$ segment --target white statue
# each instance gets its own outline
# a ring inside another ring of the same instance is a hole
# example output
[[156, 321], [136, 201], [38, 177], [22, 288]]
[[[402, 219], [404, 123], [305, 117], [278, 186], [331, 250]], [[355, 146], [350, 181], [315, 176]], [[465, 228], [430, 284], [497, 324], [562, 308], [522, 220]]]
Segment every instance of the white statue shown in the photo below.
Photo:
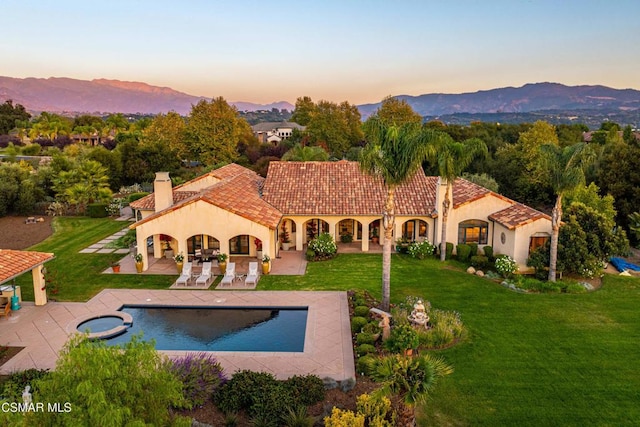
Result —
[[22, 396], [24, 404], [28, 405], [29, 404], [32, 402], [32, 396], [30, 392], [30, 387], [31, 386], [27, 385], [24, 390]]
[[426, 326], [427, 322], [429, 321], [429, 317], [426, 313], [424, 304], [423, 304], [422, 300], [419, 300], [414, 304], [412, 313], [407, 318], [414, 324]]

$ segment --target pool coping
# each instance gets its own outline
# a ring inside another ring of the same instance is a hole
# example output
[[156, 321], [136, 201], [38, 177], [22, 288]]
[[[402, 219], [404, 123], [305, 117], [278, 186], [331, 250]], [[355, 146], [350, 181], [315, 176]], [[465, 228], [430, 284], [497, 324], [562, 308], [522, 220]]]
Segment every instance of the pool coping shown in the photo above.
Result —
[[[288, 353], [270, 352], [228, 352], [220, 351], [206, 352], [213, 354], [229, 375], [237, 371], [246, 369], [271, 373], [281, 380], [296, 375], [312, 374], [338, 381], [355, 379], [355, 371], [352, 340], [349, 321], [348, 298], [346, 292], [323, 291], [249, 291], [184, 290], [106, 289], [85, 303], [73, 303], [55, 302], [39, 307], [27, 304], [0, 328], [0, 342], [12, 346], [22, 346], [26, 348], [0, 368], [0, 374], [28, 368], [49, 369], [54, 368], [58, 353], [74, 332], [68, 328], [80, 320], [106, 313], [112, 313], [125, 304], [141, 304], [179, 306], [261, 306], [270, 305], [283, 307], [294, 306], [308, 306], [308, 313], [304, 351]], [[180, 357], [191, 351], [159, 351], [170, 357]]]

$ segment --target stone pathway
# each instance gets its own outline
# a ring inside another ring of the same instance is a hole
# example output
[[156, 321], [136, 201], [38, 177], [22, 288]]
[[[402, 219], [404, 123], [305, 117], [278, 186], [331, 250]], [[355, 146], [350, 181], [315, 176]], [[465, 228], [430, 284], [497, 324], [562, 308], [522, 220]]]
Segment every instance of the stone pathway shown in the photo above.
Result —
[[124, 254], [129, 254], [129, 248], [124, 248], [118, 249], [105, 247], [110, 243], [111, 243], [126, 234], [129, 228], [125, 228], [113, 234], [86, 248], [78, 252], [83, 253], [94, 253], [105, 254], [109, 253]]

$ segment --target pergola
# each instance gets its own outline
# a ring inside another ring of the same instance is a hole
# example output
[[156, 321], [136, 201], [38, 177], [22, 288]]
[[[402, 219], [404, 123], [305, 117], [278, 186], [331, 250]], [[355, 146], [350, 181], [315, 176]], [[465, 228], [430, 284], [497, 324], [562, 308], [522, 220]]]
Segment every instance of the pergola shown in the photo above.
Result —
[[24, 251], [5, 249], [0, 249], [0, 286], [31, 270], [35, 300], [35, 305], [45, 305], [47, 301], [43, 268], [45, 263], [55, 258], [54, 253], [48, 253], [29, 251]]

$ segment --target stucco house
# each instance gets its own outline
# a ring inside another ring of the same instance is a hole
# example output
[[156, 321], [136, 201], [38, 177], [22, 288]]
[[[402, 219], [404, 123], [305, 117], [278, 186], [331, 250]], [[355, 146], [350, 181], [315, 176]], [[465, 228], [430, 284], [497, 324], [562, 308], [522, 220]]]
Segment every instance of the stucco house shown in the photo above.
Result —
[[281, 141], [290, 138], [294, 129], [301, 130], [302, 132], [306, 127], [298, 124], [299, 123], [283, 121], [281, 122], [263, 122], [252, 126], [252, 131], [259, 142], [263, 143], [267, 142], [276, 145]]
[[[157, 172], [153, 193], [131, 204], [138, 220], [130, 227], [136, 229], [138, 247], [146, 247], [148, 239], [153, 239], [153, 256], [158, 258], [180, 252], [192, 256], [199, 252], [214, 249], [235, 256], [255, 257], [258, 249], [273, 258], [280, 252], [283, 235], [288, 235], [292, 249], [302, 251], [309, 240], [321, 232], [330, 232], [339, 243], [343, 234], [348, 234], [364, 253], [376, 244], [374, 236], [383, 239], [380, 223], [386, 192], [383, 181], [362, 172], [357, 162], [340, 161], [336, 162], [271, 162], [265, 179], [254, 172], [236, 164], [227, 165], [174, 188], [167, 173]], [[447, 223], [447, 240], [453, 243], [478, 243], [479, 247], [492, 245], [496, 254], [507, 254], [516, 259], [521, 269], [525, 269], [529, 252], [550, 238], [551, 224], [549, 216], [463, 179], [457, 179], [453, 185], [452, 206]], [[428, 177], [420, 170], [409, 181], [397, 188], [394, 239], [426, 240], [439, 245], [442, 223], [439, 213], [447, 186], [439, 177]]]

